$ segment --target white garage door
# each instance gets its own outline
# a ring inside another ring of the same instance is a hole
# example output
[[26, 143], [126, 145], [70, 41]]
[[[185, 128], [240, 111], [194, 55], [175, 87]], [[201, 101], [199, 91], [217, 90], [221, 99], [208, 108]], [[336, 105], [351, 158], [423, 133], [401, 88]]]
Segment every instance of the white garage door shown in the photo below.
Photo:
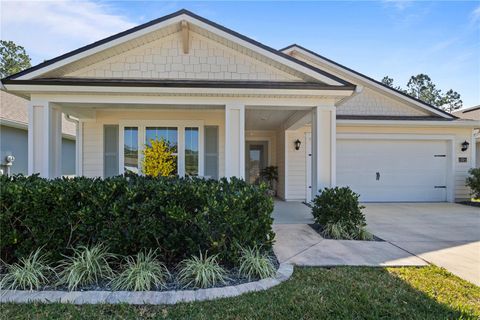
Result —
[[337, 186], [349, 186], [356, 192], [360, 194], [360, 201], [373, 202], [442, 201], [446, 201], [447, 193], [447, 165], [448, 161], [447, 142], [436, 140], [431, 141], [417, 140], [350, 140], [339, 139], [337, 143]]

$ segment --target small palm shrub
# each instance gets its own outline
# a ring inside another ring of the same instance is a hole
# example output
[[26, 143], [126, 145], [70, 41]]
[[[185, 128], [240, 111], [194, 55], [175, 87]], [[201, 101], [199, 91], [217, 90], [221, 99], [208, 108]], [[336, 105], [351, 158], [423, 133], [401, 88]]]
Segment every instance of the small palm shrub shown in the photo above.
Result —
[[359, 240], [365, 240], [369, 241], [374, 239], [373, 235], [369, 232], [367, 231], [365, 226], [360, 226], [357, 230], [357, 232], [355, 236], [354, 234], [354, 239]]
[[6, 265], [6, 273], [0, 282], [0, 288], [13, 290], [17, 289], [26, 290], [31, 290], [38, 289], [48, 282], [50, 276], [55, 274], [54, 269], [48, 265], [45, 255], [41, 255], [41, 249], [38, 249], [27, 257], [21, 258], [18, 263]]
[[102, 280], [107, 280], [113, 277], [114, 273], [109, 263], [116, 256], [108, 252], [107, 248], [101, 244], [89, 248], [85, 246], [81, 246], [77, 249], [74, 249], [74, 253], [72, 257], [68, 257], [60, 263], [59, 267], [61, 270], [59, 274], [59, 285], [66, 285], [69, 290], [73, 290], [80, 286], [92, 285], [97, 284]]
[[256, 278], [264, 279], [265, 278], [274, 276], [276, 272], [275, 267], [270, 258], [266, 255], [261, 252], [256, 246], [252, 248], [242, 248], [242, 254], [239, 260], [240, 265], [239, 270], [239, 274], [246, 277], [249, 280]]
[[140, 252], [134, 257], [126, 257], [126, 265], [123, 271], [112, 280], [112, 288], [115, 290], [122, 290], [145, 291], [157, 287], [166, 287], [166, 281], [169, 276], [169, 272], [163, 263], [159, 262], [155, 251], [150, 250], [146, 253]]
[[466, 180], [466, 185], [470, 188], [472, 197], [475, 199], [480, 199], [480, 168], [473, 168], [469, 170], [470, 177], [469, 175]]
[[199, 256], [195, 256], [181, 261], [178, 267], [179, 271], [178, 276], [178, 280], [186, 287], [205, 288], [214, 286], [218, 284], [225, 284], [227, 274], [224, 268], [220, 266], [217, 261], [218, 255], [207, 256], [206, 252], [204, 256], [200, 251]]
[[359, 204], [359, 195], [354, 192], [348, 187], [336, 187], [334, 188], [328, 188], [321, 190], [319, 195], [317, 195], [313, 201], [313, 206], [312, 213], [316, 222], [322, 227], [325, 235], [335, 239], [357, 239], [365, 236], [364, 229], [366, 225], [365, 217], [362, 211], [365, 208]]

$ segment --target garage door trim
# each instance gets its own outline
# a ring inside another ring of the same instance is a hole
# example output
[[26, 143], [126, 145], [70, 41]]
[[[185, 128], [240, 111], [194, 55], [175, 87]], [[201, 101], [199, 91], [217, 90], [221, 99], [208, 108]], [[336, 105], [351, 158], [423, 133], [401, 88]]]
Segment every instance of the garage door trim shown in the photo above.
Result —
[[454, 180], [455, 152], [455, 135], [415, 134], [400, 134], [394, 133], [390, 134], [360, 133], [337, 133], [337, 140], [345, 139], [352, 140], [428, 140], [441, 140], [447, 142], [448, 155], [447, 174], [447, 202], [454, 202], [455, 188]]

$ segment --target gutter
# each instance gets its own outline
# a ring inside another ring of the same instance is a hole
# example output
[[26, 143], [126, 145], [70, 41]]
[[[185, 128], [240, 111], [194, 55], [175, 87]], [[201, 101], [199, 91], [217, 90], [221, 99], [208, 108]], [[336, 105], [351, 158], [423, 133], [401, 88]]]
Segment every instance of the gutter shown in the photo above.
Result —
[[455, 120], [447, 121], [443, 120], [439, 121], [433, 120], [358, 120], [338, 119], [336, 122], [338, 126], [376, 126], [374, 127], [383, 126], [396, 126], [425, 127], [455, 127], [472, 128], [472, 129], [480, 127], [480, 121], [474, 120]]

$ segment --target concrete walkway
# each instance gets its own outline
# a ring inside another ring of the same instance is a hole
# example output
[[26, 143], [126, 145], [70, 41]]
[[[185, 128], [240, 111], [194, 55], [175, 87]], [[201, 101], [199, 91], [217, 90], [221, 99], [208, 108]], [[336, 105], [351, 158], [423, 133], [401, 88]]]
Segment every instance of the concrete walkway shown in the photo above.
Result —
[[480, 286], [480, 208], [450, 203], [404, 203], [396, 204], [391, 203], [387, 204], [366, 204], [365, 212], [369, 231], [381, 238], [438, 266], [443, 267], [460, 277], [475, 284]]
[[279, 200], [275, 200], [275, 205], [273, 213], [274, 224], [313, 224], [313, 217], [311, 213], [311, 208], [301, 202], [297, 201], [290, 201], [288, 202]]
[[425, 261], [387, 242], [369, 241], [335, 240], [324, 239], [314, 230], [309, 226], [305, 224], [275, 224], [273, 227], [276, 234], [276, 242], [274, 246], [274, 251], [281, 263], [286, 262], [301, 266], [335, 266], [339, 265], [358, 266], [421, 266], [428, 265]]

